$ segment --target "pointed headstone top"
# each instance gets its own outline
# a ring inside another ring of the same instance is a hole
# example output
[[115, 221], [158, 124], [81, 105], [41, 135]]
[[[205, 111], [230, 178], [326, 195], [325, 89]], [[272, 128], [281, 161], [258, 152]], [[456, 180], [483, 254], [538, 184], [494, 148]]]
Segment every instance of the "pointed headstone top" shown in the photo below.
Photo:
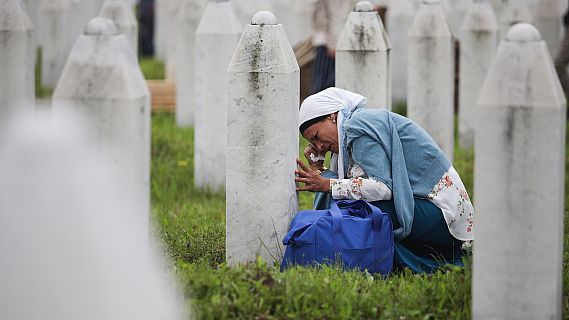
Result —
[[538, 30], [533, 25], [526, 23], [519, 23], [510, 28], [506, 36], [506, 41], [513, 42], [537, 42], [542, 40], [541, 36]]
[[85, 35], [100, 36], [107, 36], [118, 35], [119, 31], [113, 21], [107, 18], [100, 17], [96, 17], [90, 21], [87, 25], [85, 29]]
[[277, 19], [274, 14], [269, 11], [260, 11], [254, 14], [251, 21], [252, 26], [253, 25], [261, 25], [259, 26], [268, 25], [277, 25]]
[[372, 12], [374, 11], [374, 7], [372, 3], [368, 1], [359, 1], [356, 6], [355, 9], [356, 12]]

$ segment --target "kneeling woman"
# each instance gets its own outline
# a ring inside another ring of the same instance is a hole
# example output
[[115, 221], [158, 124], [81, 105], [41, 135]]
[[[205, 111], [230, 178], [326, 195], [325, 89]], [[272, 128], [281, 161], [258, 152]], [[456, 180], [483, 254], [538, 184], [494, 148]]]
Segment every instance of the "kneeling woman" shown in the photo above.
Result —
[[[427, 132], [409, 119], [383, 109], [366, 109], [367, 98], [339, 88], [330, 88], [305, 99], [300, 110], [300, 132], [311, 143], [304, 152], [309, 162], [308, 167], [299, 160], [300, 169], [296, 171], [297, 181], [306, 184], [297, 190], [318, 192], [315, 198], [315, 209], [328, 208], [330, 199], [364, 199], [391, 215], [396, 243], [395, 254], [396, 267], [407, 267], [416, 272], [430, 272], [447, 263], [461, 265], [462, 249], [463, 242], [473, 240], [473, 227], [474, 209], [459, 175], [441, 150]], [[331, 171], [323, 171], [323, 156], [331, 151]]]

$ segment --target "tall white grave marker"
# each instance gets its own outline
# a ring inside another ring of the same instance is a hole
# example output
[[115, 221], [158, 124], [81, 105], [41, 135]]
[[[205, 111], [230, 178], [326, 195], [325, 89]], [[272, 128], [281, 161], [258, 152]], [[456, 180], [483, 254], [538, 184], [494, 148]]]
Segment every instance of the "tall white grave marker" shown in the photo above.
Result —
[[505, 38], [507, 32], [514, 24], [524, 22], [531, 22], [531, 16], [527, 5], [524, 1], [512, 0], [503, 0], [501, 12], [499, 16], [500, 30], [499, 39], [502, 40]]
[[463, 24], [465, 15], [468, 9], [473, 2], [473, 0], [455, 0], [452, 5], [452, 12], [450, 16], [449, 23], [452, 33], [455, 38], [460, 38], [462, 25]]
[[468, 148], [473, 146], [475, 125], [474, 116], [475, 106], [484, 80], [496, 53], [498, 42], [498, 23], [491, 4], [488, 0], [474, 0], [466, 14], [462, 27], [460, 59], [460, 86], [459, 117], [459, 142], [462, 148]]
[[390, 57], [391, 46], [379, 14], [373, 9], [373, 5], [368, 1], [359, 1], [354, 12], [350, 13], [346, 22], [345, 27], [339, 38], [336, 50], [336, 86], [348, 90], [362, 94], [368, 98], [368, 106], [372, 108], [384, 108], [391, 109], [391, 64]]
[[181, 6], [194, 0], [168, 0], [165, 5], [167, 23], [164, 24], [166, 25], [164, 37], [166, 38], [165, 43], [166, 47], [165, 56], [165, 76], [167, 79], [174, 80], [176, 79], [176, 69], [177, 65], [176, 61], [177, 57], [177, 52], [179, 28], [177, 21]]
[[532, 22], [539, 31], [543, 40], [547, 43], [550, 53], [553, 55], [557, 54], [563, 30], [562, 17], [565, 12], [567, 4], [567, 0], [536, 0], [534, 6]]
[[33, 32], [31, 23], [26, 13], [24, 4], [19, 0], [0, 0], [0, 119], [0, 128], [4, 127], [13, 118], [16, 113], [28, 110], [33, 110], [35, 98], [34, 85], [34, 69], [33, 52], [36, 50], [33, 42]]
[[194, 180], [196, 185], [200, 187], [210, 187], [214, 189], [225, 189], [226, 173], [227, 121], [227, 69], [241, 36], [242, 29], [240, 21], [230, 1], [224, 1], [210, 1], [205, 10], [201, 21], [196, 32], [196, 107], [194, 167]]
[[408, 45], [408, 34], [416, 11], [415, 6], [412, 0], [398, 0], [391, 3], [386, 14], [386, 25], [391, 45], [392, 75], [392, 80], [393, 86], [392, 93], [392, 97], [395, 102], [405, 101], [407, 98], [407, 67]]
[[42, 84], [51, 87], [55, 86], [64, 67], [67, 56], [72, 45], [68, 38], [67, 22], [68, 22], [70, 7], [70, 0], [59, 0], [45, 1], [40, 2], [40, 19], [41, 28], [39, 40], [42, 48]]
[[126, 36], [121, 34], [110, 19], [99, 17], [92, 20], [74, 46], [54, 94], [53, 109], [56, 114], [64, 114], [68, 113], [84, 117], [87, 124], [89, 136], [84, 143], [96, 146], [116, 167], [116, 171], [121, 173], [121, 179], [132, 193], [128, 197], [136, 200], [131, 204], [133, 212], [137, 212], [148, 222], [149, 212], [150, 134], [150, 99], [148, 89], [138, 65], [136, 56]]
[[414, 21], [409, 33], [408, 80], [408, 117], [419, 124], [429, 133], [452, 162], [454, 146], [454, 112], [453, 108], [454, 84], [454, 42], [442, 6], [438, 0], [424, 0], [416, 13]]
[[155, 56], [160, 60], [164, 61], [166, 57], [166, 29], [168, 21], [165, 8], [166, 2], [171, 0], [155, 0], [154, 31], [155, 29], [154, 40], [154, 48]]
[[[207, 1], [205, 0], [182, 0], [177, 18], [177, 32], [172, 37], [177, 38], [175, 47], [176, 59], [182, 62], [177, 65], [177, 72], [175, 73], [177, 89], [176, 92], [176, 122], [179, 127], [189, 127], [194, 125], [195, 111], [195, 80], [196, 76], [195, 61], [195, 54], [196, 50], [195, 43], [195, 33]], [[209, 54], [215, 54], [214, 51]]]
[[129, 41], [136, 54], [138, 51], [138, 23], [131, 4], [129, 0], [106, 0], [104, 3], [99, 16], [111, 19], [115, 24], [121, 33], [125, 34], [129, 40]]
[[282, 240], [287, 231], [289, 222], [297, 209], [297, 196], [294, 175], [298, 153], [298, 118], [300, 79], [299, 67], [283, 28], [272, 13], [263, 11], [255, 14], [250, 25], [246, 26], [228, 70], [229, 80], [228, 114], [227, 187], [227, 232], [226, 241], [228, 262], [232, 265], [255, 261], [258, 254], [271, 264], [282, 255]]
[[473, 319], [561, 319], [562, 276], [565, 160], [566, 101], [546, 45], [536, 28], [528, 24], [518, 24], [511, 28], [501, 45], [486, 79], [478, 101], [475, 149], [475, 189], [477, 209], [476, 240], [474, 249], [473, 282]]

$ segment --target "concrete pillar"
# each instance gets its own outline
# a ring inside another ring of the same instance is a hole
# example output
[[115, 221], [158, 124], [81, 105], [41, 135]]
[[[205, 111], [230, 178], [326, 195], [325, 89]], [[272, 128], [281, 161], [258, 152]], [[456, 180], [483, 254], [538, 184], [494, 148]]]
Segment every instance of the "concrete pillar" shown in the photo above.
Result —
[[567, 5], [567, 0], [536, 0], [532, 20], [533, 25], [538, 29], [544, 41], [546, 42], [551, 55], [556, 55], [559, 47], [563, 29], [562, 18]]
[[227, 93], [227, 69], [240, 38], [242, 30], [241, 23], [230, 1], [212, 1], [207, 6], [196, 32], [196, 117], [194, 139], [195, 143], [194, 160], [194, 180], [197, 187], [207, 187], [217, 190], [224, 189], [226, 180], [227, 114], [227, 96], [222, 93]]
[[42, 85], [50, 87], [54, 87], [65, 64], [66, 59], [72, 44], [69, 40], [67, 34], [68, 33], [67, 26], [69, 16], [70, 4], [70, 0], [42, 0], [40, 7], [40, 16], [41, 32], [42, 36], [39, 38], [42, 49]]
[[474, 114], [476, 107], [476, 103], [484, 80], [496, 53], [498, 42], [498, 23], [491, 4], [488, 0], [474, 0], [465, 16], [461, 31], [460, 72], [460, 79], [459, 124], [459, 142], [461, 147], [466, 148], [472, 147], [474, 143], [474, 133], [475, 127]]
[[512, 0], [503, 0], [502, 6], [502, 10], [499, 16], [500, 30], [499, 39], [502, 40], [505, 38], [507, 32], [514, 24], [524, 22], [528, 23], [531, 21], [531, 17], [530, 12], [526, 3], [522, 1]]
[[386, 14], [386, 25], [391, 45], [392, 75], [393, 90], [392, 91], [392, 97], [395, 102], [399, 102], [406, 101], [407, 97], [407, 67], [408, 45], [408, 34], [416, 11], [415, 6], [412, 0], [400, 0], [392, 2]]
[[478, 101], [475, 152], [475, 189], [477, 209], [476, 234], [473, 263], [473, 319], [561, 319], [564, 201], [566, 113], [566, 101], [545, 42], [541, 40], [538, 30], [529, 24], [519, 24], [512, 27], [500, 45], [496, 58], [485, 81]]
[[336, 87], [359, 93], [367, 97], [369, 108], [384, 108], [391, 109], [391, 64], [390, 57], [391, 46], [379, 14], [373, 10], [373, 5], [368, 1], [359, 1], [354, 11], [349, 15], [344, 28], [339, 38], [336, 50]]
[[130, 2], [130, 0], [106, 0], [104, 3], [99, 16], [111, 19], [115, 24], [120, 32], [126, 35], [135, 53], [138, 53], [138, 23]]
[[195, 80], [196, 76], [195, 63], [196, 56], [195, 37], [195, 33], [207, 1], [205, 0], [182, 0], [177, 18], [177, 32], [175, 33], [176, 43], [175, 49], [176, 59], [184, 62], [177, 65], [177, 71], [175, 75], [178, 90], [176, 90], [176, 122], [179, 127], [189, 127], [194, 126], [195, 110]]
[[26, 110], [31, 111], [34, 106], [35, 97], [34, 86], [34, 63], [33, 59], [35, 48], [33, 41], [33, 34], [32, 25], [25, 10], [25, 6], [21, 0], [0, 0], [0, 120], [0, 128], [4, 127], [14, 118], [15, 114]]
[[138, 65], [136, 56], [125, 34], [120, 34], [112, 20], [100, 17], [92, 20], [77, 41], [71, 53], [63, 73], [54, 93], [53, 108], [55, 115], [71, 114], [83, 117], [88, 126], [85, 144], [95, 146], [105, 158], [115, 165], [115, 170], [120, 173], [120, 182], [128, 186], [129, 198], [135, 199], [129, 208], [140, 214], [147, 223], [149, 218], [150, 191], [149, 184], [150, 162], [150, 99], [148, 89]]
[[424, 128], [434, 139], [451, 161], [453, 157], [454, 147], [454, 107], [454, 42], [442, 6], [438, 0], [424, 0], [417, 12], [409, 33], [408, 80], [408, 117]]
[[270, 264], [282, 258], [283, 251], [282, 240], [287, 231], [289, 222], [297, 210], [297, 197], [294, 172], [297, 166], [295, 160], [298, 156], [298, 119], [300, 80], [299, 68], [293, 52], [282, 27], [271, 12], [257, 12], [252, 19], [252, 24], [246, 26], [228, 69], [229, 86], [228, 95], [228, 128], [226, 201], [227, 201], [226, 234], [227, 262], [232, 265], [255, 261], [258, 254]]

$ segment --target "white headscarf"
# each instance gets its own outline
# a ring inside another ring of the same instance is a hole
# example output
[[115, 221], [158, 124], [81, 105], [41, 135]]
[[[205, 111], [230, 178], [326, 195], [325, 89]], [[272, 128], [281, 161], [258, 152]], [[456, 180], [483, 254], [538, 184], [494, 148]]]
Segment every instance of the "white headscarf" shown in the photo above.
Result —
[[331, 160], [331, 170], [338, 173], [339, 178], [345, 178], [344, 161], [345, 157], [344, 150], [345, 149], [342, 132], [342, 126], [344, 118], [344, 113], [346, 112], [350, 113], [358, 107], [364, 107], [367, 103], [367, 98], [361, 95], [342, 89], [332, 87], [310, 96], [305, 99], [301, 106], [299, 114], [299, 122], [301, 127], [306, 122], [316, 118], [334, 113], [342, 110], [343, 112], [339, 112], [337, 120], [338, 134], [339, 154], [333, 154]]

